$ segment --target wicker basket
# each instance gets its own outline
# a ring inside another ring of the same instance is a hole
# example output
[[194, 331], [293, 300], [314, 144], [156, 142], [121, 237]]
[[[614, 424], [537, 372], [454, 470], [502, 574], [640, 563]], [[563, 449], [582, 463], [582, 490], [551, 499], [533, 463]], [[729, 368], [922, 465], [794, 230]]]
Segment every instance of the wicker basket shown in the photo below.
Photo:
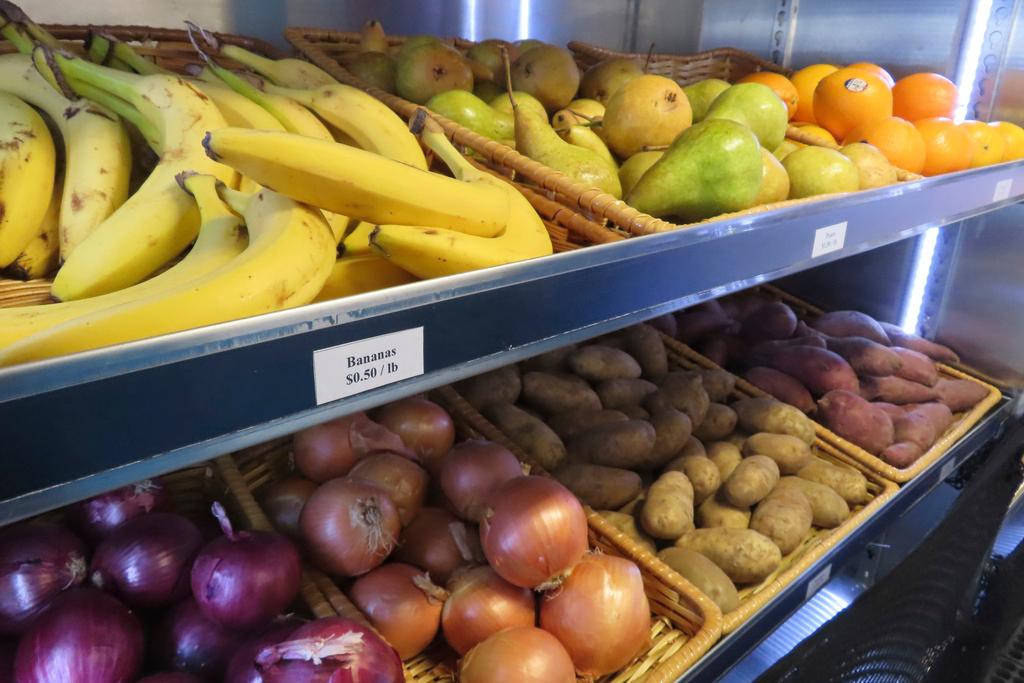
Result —
[[581, 41], [570, 41], [567, 46], [583, 71], [605, 59], [622, 58], [634, 59], [644, 64], [645, 73], [664, 76], [676, 81], [682, 86], [713, 78], [733, 82], [747, 75], [760, 71], [769, 71], [789, 75], [791, 71], [746, 51], [728, 47], [684, 55], [653, 53], [649, 55], [616, 51]]

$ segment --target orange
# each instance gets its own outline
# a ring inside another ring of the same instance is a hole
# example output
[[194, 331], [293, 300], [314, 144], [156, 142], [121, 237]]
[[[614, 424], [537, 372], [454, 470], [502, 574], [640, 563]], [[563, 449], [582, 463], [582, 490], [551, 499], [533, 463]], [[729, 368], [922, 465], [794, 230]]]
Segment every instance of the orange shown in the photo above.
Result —
[[988, 124], [999, 131], [1004, 142], [1004, 153], [1001, 159], [1002, 162], [1020, 159], [1024, 158], [1024, 129], [1017, 125], [1009, 122], [1002, 121], [999, 121]]
[[891, 90], [881, 78], [860, 69], [843, 68], [828, 75], [821, 80], [815, 89], [813, 111], [817, 123], [831, 132], [836, 139], [842, 139], [852, 130], [858, 126], [892, 116], [893, 112], [893, 99]]
[[792, 82], [783, 75], [773, 72], [755, 72], [740, 79], [737, 83], [746, 83], [751, 82], [763, 84], [773, 90], [780, 98], [787, 107], [789, 120], [793, 118], [798, 106], [798, 91]]
[[887, 70], [875, 64], [867, 62], [858, 62], [847, 66], [847, 68], [854, 68], [867, 71], [881, 78], [891, 88], [895, 82], [893, 78]]
[[943, 117], [952, 118], [956, 107], [957, 87], [952, 81], [937, 73], [915, 73], [900, 79], [893, 87], [893, 114], [912, 122], [927, 118]]
[[967, 131], [974, 141], [973, 152], [969, 167], [974, 168], [999, 163], [1002, 159], [1005, 149], [1005, 144], [999, 130], [990, 126], [983, 121], [963, 121], [960, 126]]
[[814, 90], [822, 78], [838, 70], [838, 67], [830, 64], [815, 64], [803, 68], [794, 73], [790, 79], [797, 91], [798, 95], [797, 108], [792, 120], [814, 123], [815, 119], [813, 113], [813, 100]]
[[925, 142], [926, 152], [925, 164], [922, 173], [928, 177], [944, 173], [963, 170], [969, 166], [973, 152], [973, 140], [966, 130], [954, 123], [950, 118], [934, 117], [913, 122], [915, 126], [921, 134]]
[[909, 122], [897, 117], [889, 117], [860, 126], [848, 134], [843, 141], [844, 145], [859, 142], [866, 142], [878, 148], [893, 165], [913, 173], [921, 173], [925, 165], [926, 149], [924, 140], [915, 126]]
[[809, 123], [796, 123], [795, 126], [803, 132], [817, 137], [832, 144], [838, 145], [837, 141], [830, 132], [818, 125]]

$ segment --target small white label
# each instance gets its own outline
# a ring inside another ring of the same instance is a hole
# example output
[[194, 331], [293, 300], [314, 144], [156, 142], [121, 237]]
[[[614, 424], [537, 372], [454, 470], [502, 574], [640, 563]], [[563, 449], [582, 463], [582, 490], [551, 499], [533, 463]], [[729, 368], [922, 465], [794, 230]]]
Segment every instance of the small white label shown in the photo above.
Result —
[[949, 478], [956, 468], [955, 458], [952, 458], [944, 464], [940, 470], [939, 479], [940, 483], [944, 481]]
[[313, 365], [316, 400], [318, 405], [344, 398], [369, 390], [423, 374], [424, 370], [423, 353], [424, 327], [418, 327], [315, 351], [313, 355]]
[[842, 249], [844, 245], [847, 222], [844, 222], [824, 227], [816, 230], [814, 240], [812, 251], [812, 258], [814, 258]]
[[1012, 186], [1012, 179], [1005, 179], [996, 183], [993, 195], [993, 201], [1002, 201], [1007, 199], [1011, 196]]
[[830, 578], [831, 572], [831, 564], [827, 565], [808, 583], [805, 598], [805, 600], [808, 599], [827, 583]]

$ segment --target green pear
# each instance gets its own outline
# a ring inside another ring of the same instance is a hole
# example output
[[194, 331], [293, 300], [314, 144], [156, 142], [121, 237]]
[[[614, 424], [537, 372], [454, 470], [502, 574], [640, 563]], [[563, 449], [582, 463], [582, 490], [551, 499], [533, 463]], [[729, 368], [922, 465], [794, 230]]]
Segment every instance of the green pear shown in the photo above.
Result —
[[573, 125], [585, 125], [603, 118], [605, 111], [604, 105], [592, 99], [577, 99], [570, 102], [565, 108], [558, 111], [552, 116], [551, 124], [557, 131]]
[[600, 61], [588, 68], [582, 76], [579, 87], [579, 97], [596, 100], [605, 105], [618, 89], [627, 82], [642, 75], [643, 71], [640, 65], [636, 60], [629, 58], [611, 58]]
[[856, 164], [837, 150], [815, 146], [807, 146], [789, 154], [782, 162], [790, 180], [790, 198], [801, 198], [824, 194], [858, 191], [860, 187], [860, 177]]
[[492, 81], [480, 81], [474, 83], [473, 93], [478, 97], [486, 102], [489, 102], [498, 97], [503, 96], [504, 89], [498, 84]]
[[779, 161], [784, 160], [786, 156], [800, 148], [805, 146], [804, 144], [791, 140], [787, 138], [782, 141], [779, 146], [774, 149], [772, 153]]
[[876, 147], [868, 143], [859, 142], [846, 145], [838, 150], [857, 165], [859, 176], [859, 189], [871, 189], [893, 184], [897, 182], [896, 170], [881, 151]]
[[681, 132], [691, 125], [692, 117], [689, 103], [680, 86], [671, 79], [656, 75], [642, 75], [622, 85], [608, 102], [602, 124], [604, 137], [612, 151], [620, 158], [627, 158], [647, 147], [659, 147], [671, 144]]
[[646, 151], [636, 153], [627, 159], [619, 168], [619, 177], [622, 188], [623, 194], [628, 195], [632, 189], [644, 174], [664, 155], [664, 151]]
[[[513, 96], [517, 106], [534, 112], [543, 117], [547, 118], [547, 112], [543, 105], [534, 97], [528, 93], [521, 91], [513, 91]], [[512, 103], [507, 93], [503, 93], [489, 101], [490, 106], [499, 111], [507, 113], [511, 115], [513, 111]]]
[[621, 188], [616, 169], [594, 151], [565, 142], [549, 125], [546, 114], [542, 116], [516, 103], [514, 109], [516, 151], [536, 161], [564, 174], [582, 185], [595, 187], [617, 198], [621, 198]]
[[703, 80], [683, 87], [683, 91], [686, 95], [692, 110], [694, 123], [703, 120], [712, 103], [720, 94], [731, 86], [727, 81], [713, 78]]
[[675, 215], [686, 221], [696, 221], [724, 213], [742, 210], [753, 205], [761, 186], [763, 163], [757, 138], [745, 125], [726, 119], [706, 120], [687, 129], [676, 139], [664, 154], [640, 179], [626, 198], [627, 202], [636, 209], [657, 217]]
[[541, 45], [521, 53], [511, 65], [512, 89], [525, 91], [531, 94], [543, 104], [549, 114], [565, 107], [575, 96], [580, 80], [579, 70], [571, 53], [562, 48], [551, 45]]
[[[516, 52], [516, 56], [520, 55], [536, 47], [546, 46], [548, 44], [543, 41], [535, 39], [524, 39], [513, 42], [513, 46]], [[510, 54], [510, 59], [512, 59], [514, 55]]]
[[467, 58], [485, 67], [491, 71], [493, 80], [501, 86], [504, 82], [504, 70], [502, 52], [503, 47], [508, 51], [509, 59], [514, 61], [518, 53], [515, 47], [506, 41], [498, 39], [488, 39], [474, 44], [466, 51]]
[[761, 148], [762, 166], [762, 182], [758, 195], [754, 202], [754, 206], [779, 202], [788, 198], [790, 189], [790, 182], [789, 177], [782, 163], [768, 150]]
[[455, 89], [471, 91], [473, 87], [473, 77], [471, 69], [461, 54], [452, 48], [439, 42], [422, 44], [407, 51], [403, 50], [396, 59], [396, 91], [399, 96], [419, 104], [423, 104], [436, 94]]
[[704, 119], [730, 119], [749, 126], [765, 148], [773, 150], [779, 146], [784, 138], [788, 123], [788, 110], [780, 98], [768, 87], [759, 83], [742, 83], [730, 87], [721, 93], [712, 103]]
[[401, 44], [393, 48], [396, 60], [402, 57], [409, 52], [423, 45], [440, 45], [444, 43], [436, 36], [428, 35], [416, 35], [408, 38]]
[[352, 61], [347, 64], [349, 71], [369, 85], [391, 93], [396, 93], [396, 66], [392, 58], [381, 52], [370, 51], [358, 53]]
[[583, 125], [573, 125], [556, 131], [563, 139], [573, 145], [589, 149], [597, 154], [613, 168], [618, 170], [618, 165], [606, 145], [591, 127]]
[[502, 140], [514, 137], [514, 125], [512, 115], [498, 111], [491, 107], [483, 100], [464, 90], [452, 90], [436, 95], [426, 102], [426, 107], [464, 126], [485, 137], [495, 140]]
[[381, 23], [375, 19], [371, 19], [364, 23], [360, 33], [360, 51], [364, 53], [376, 52], [386, 54], [388, 51], [388, 42]]

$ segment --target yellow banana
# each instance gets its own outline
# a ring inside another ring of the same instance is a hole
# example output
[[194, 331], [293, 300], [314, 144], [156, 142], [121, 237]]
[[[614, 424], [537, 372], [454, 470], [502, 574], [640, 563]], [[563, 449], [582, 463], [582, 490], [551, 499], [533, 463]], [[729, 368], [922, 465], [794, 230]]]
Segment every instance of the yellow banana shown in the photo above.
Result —
[[209, 154], [262, 184], [299, 201], [375, 224], [392, 223], [435, 226], [482, 236], [495, 236], [503, 231], [509, 215], [509, 193], [503, 188], [482, 180], [462, 182], [442, 175], [420, 170], [373, 153], [349, 146], [291, 134], [230, 128], [209, 132], [204, 142]]
[[61, 180], [58, 176], [55, 180], [54, 187], [48, 208], [35, 234], [15, 260], [4, 270], [4, 274], [15, 279], [28, 280], [44, 277], [56, 269], [59, 262], [59, 221], [61, 198]]
[[360, 222], [348, 233], [345, 236], [341, 243], [342, 247], [341, 252], [344, 256], [352, 256], [363, 255], [372, 253], [369, 243], [369, 237], [376, 226], [366, 222]]
[[346, 255], [336, 261], [330, 274], [314, 302], [326, 301], [417, 281], [416, 277], [378, 255], [368, 253], [355, 256]]
[[[321, 290], [334, 264], [335, 245], [329, 228], [319, 212], [271, 191], [263, 189], [242, 208], [249, 236], [249, 244], [243, 252], [227, 264], [205, 276], [154, 296], [103, 309], [55, 326], [24, 339], [0, 351], [0, 366], [91, 349], [260, 314], [309, 303]], [[231, 204], [235, 194], [224, 198]]]

